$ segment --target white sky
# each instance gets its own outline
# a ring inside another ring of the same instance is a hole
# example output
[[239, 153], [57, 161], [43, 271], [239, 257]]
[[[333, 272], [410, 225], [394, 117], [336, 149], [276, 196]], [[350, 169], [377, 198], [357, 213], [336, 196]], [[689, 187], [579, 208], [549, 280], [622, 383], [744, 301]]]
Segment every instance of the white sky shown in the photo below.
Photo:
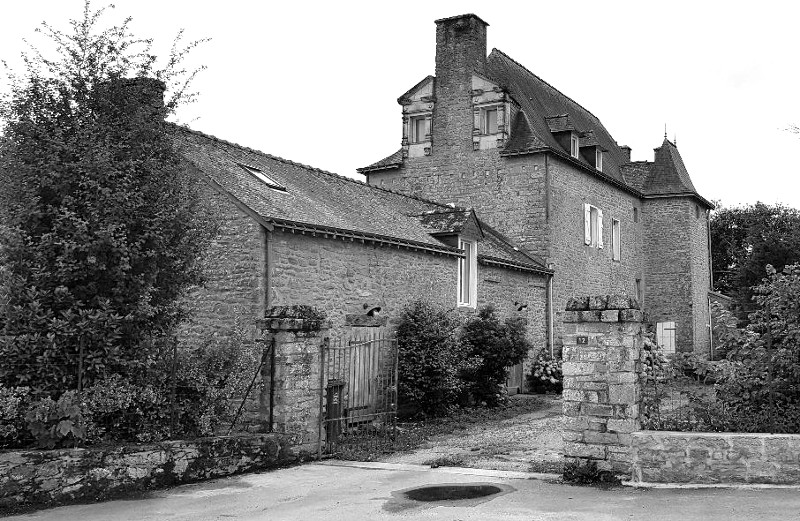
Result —
[[[761, 201], [800, 207], [800, 136], [784, 130], [800, 123], [800, 68], [798, 62], [800, 3], [793, 1], [580, 1], [477, 2], [473, 1], [263, 1], [116, 0], [103, 25], [112, 25], [130, 14], [136, 35], [155, 38], [163, 57], [178, 29], [185, 28], [187, 39], [213, 38], [193, 54], [195, 60], [208, 66], [195, 83], [200, 99], [178, 115], [193, 128], [285, 158], [361, 179], [355, 171], [399, 149], [401, 134], [401, 109], [395, 99], [434, 69], [435, 19], [473, 12], [488, 22], [488, 48], [499, 48], [598, 116], [618, 143], [633, 147], [633, 160], [653, 160], [653, 149], [662, 143], [665, 122], [670, 140], [674, 137], [699, 194], [728, 206]], [[0, 57], [14, 64], [24, 47], [23, 38], [38, 42], [34, 30], [42, 20], [66, 29], [67, 19], [80, 17], [83, 0], [3, 0], [0, 21]]]

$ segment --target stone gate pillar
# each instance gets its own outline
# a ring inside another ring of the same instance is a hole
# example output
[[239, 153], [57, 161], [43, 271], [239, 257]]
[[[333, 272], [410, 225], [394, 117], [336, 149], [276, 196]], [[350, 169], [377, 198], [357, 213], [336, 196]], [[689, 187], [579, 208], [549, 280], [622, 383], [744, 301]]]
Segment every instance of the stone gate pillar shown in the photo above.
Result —
[[601, 470], [609, 470], [616, 474], [630, 474], [630, 460], [631, 433], [639, 429], [641, 393], [640, 375], [642, 370], [643, 314], [636, 300], [621, 296], [597, 296], [569, 300], [564, 318], [563, 376], [564, 452], [566, 461], [595, 461]]
[[296, 444], [300, 445], [302, 450], [316, 450], [316, 444], [319, 438], [321, 375], [321, 352], [330, 327], [329, 321], [320, 318], [309, 308], [293, 306], [277, 306], [269, 309], [260, 323], [267, 345], [274, 345], [274, 360], [266, 363], [262, 371], [263, 389], [261, 400], [263, 413], [267, 422], [271, 421], [271, 431], [292, 435]]

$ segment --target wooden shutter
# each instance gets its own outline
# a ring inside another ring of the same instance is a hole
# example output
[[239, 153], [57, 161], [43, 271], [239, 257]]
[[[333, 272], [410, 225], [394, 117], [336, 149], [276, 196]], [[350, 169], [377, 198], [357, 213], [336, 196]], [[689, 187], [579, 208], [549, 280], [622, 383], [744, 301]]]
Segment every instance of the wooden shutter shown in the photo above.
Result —
[[598, 226], [598, 248], [603, 248], [603, 214], [602, 210], [598, 209], [597, 211], [598, 219], [597, 228]]
[[585, 242], [586, 246], [591, 244], [591, 207], [588, 203], [584, 203], [584, 222]]

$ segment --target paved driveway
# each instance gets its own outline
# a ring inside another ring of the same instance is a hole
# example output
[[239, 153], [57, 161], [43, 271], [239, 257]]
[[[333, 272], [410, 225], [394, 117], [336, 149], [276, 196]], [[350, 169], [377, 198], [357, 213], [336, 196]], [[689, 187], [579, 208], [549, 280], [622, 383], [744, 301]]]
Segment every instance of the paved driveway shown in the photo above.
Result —
[[[462, 520], [572, 520], [585, 521], [630, 520], [756, 520], [760, 521], [800, 519], [800, 491], [793, 489], [754, 490], [750, 489], [720, 490], [642, 490], [627, 488], [607, 490], [569, 486], [537, 479], [521, 473], [444, 468], [432, 469], [407, 465], [395, 466], [383, 464], [385, 468], [360, 468], [352, 464], [327, 462], [182, 486], [155, 493], [143, 499], [63, 507], [10, 518], [15, 520], [88, 521], [145, 520], [234, 520], [305, 521], [425, 519]], [[443, 483], [490, 483], [502, 485], [506, 493], [487, 500], [462, 500], [451, 505], [418, 503], [400, 498], [399, 492], [413, 487]]]

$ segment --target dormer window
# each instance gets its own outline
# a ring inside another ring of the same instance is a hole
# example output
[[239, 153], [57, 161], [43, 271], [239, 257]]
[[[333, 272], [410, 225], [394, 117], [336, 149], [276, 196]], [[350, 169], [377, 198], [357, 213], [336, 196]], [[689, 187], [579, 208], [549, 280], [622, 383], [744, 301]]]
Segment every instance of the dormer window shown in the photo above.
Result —
[[598, 148], [597, 148], [595, 152], [595, 156], [596, 158], [595, 162], [595, 166], [597, 170], [602, 172], [603, 168], [603, 151]]
[[486, 135], [496, 134], [499, 132], [498, 121], [498, 111], [497, 107], [492, 107], [488, 108], [482, 109], [481, 116], [481, 132]]
[[579, 136], [573, 133], [570, 140], [570, 153], [572, 157], [577, 158], [579, 157]]
[[429, 140], [430, 132], [430, 117], [425, 115], [420, 116], [415, 116], [410, 118], [410, 143], [422, 143]]

